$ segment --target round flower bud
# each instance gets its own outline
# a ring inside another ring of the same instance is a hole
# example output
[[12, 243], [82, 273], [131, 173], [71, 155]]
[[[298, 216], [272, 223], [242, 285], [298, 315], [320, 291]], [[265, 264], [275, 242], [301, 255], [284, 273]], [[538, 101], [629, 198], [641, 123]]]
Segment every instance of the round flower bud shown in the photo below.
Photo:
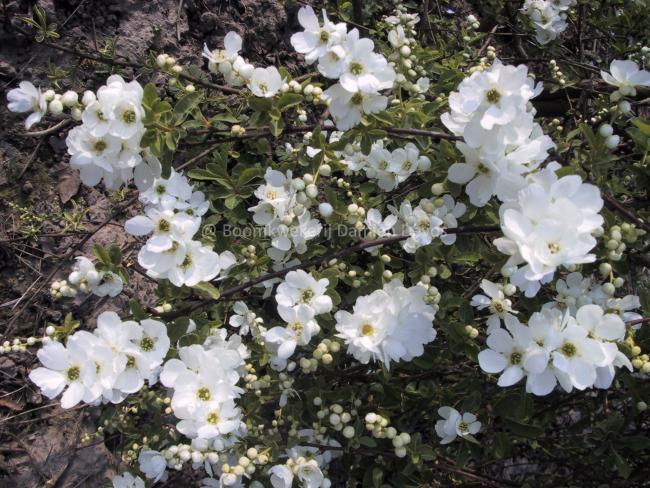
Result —
[[46, 327], [45, 332], [46, 335], [49, 336], [53, 335], [55, 332], [55, 327], [50, 325], [51, 326]]
[[77, 107], [73, 107], [71, 110], [71, 117], [76, 121], [80, 121], [82, 117], [82, 111]]
[[511, 296], [515, 294], [517, 290], [516, 286], [512, 285], [514, 284], [507, 283], [509, 284], [505, 285], [503, 289], [504, 295], [509, 296]]
[[318, 188], [313, 184], [308, 184], [305, 190], [306, 194], [309, 198], [315, 198], [318, 194]]
[[332, 205], [326, 202], [324, 202], [319, 204], [318, 208], [320, 213], [322, 217], [326, 218], [330, 217], [333, 213], [333, 209]]
[[342, 433], [344, 437], [349, 439], [353, 438], [355, 434], [355, 430], [354, 427], [350, 426], [346, 426], [343, 430]]
[[611, 273], [612, 269], [612, 266], [608, 263], [601, 263], [599, 266], [599, 272], [600, 272], [602, 276], [607, 276]]
[[620, 137], [617, 135], [611, 135], [605, 139], [605, 144], [609, 149], [613, 149], [615, 148], [619, 145], [620, 141]]
[[371, 412], [367, 414], [366, 413], [365, 419], [364, 419], [366, 423], [372, 424], [376, 422], [377, 419], [377, 415], [375, 413]]
[[609, 124], [604, 124], [600, 126], [599, 130], [599, 134], [604, 137], [608, 137], [612, 135], [613, 133], [613, 127]]
[[431, 189], [432, 193], [436, 196], [438, 196], [442, 195], [445, 191], [445, 189], [444, 184], [440, 183], [436, 183], [432, 185]]
[[627, 114], [631, 113], [632, 109], [632, 107], [629, 101], [625, 100], [619, 102], [618, 107], [619, 109], [622, 113], [627, 115]]
[[85, 91], [82, 97], [82, 103], [85, 107], [96, 101], [96, 97], [95, 93], [89, 90]]
[[49, 110], [52, 115], [58, 115], [62, 113], [63, 111], [63, 105], [61, 101], [54, 99], [56, 100], [52, 100], [49, 104]]
[[78, 94], [74, 91], [68, 91], [63, 94], [61, 100], [64, 106], [69, 107], [70, 107], [78, 103]]
[[47, 89], [43, 94], [44, 99], [48, 102], [49, 102], [55, 99], [55, 97], [56, 93], [51, 89]]
[[639, 401], [636, 405], [637, 409], [642, 412], [647, 410], [648, 406], [645, 401]]
[[329, 177], [331, 174], [331, 170], [332, 172], [331, 166], [328, 164], [322, 164], [320, 167], [320, 174], [326, 177]]
[[400, 458], [401, 458], [405, 457], [407, 453], [406, 448], [402, 447], [399, 447], [395, 449], [395, 455]]
[[613, 296], [615, 292], [615, 286], [611, 283], [606, 283], [602, 285], [602, 289], [604, 293], [610, 296]]
[[322, 358], [322, 362], [326, 365], [332, 364], [333, 358], [328, 352], [327, 354], [323, 354]]

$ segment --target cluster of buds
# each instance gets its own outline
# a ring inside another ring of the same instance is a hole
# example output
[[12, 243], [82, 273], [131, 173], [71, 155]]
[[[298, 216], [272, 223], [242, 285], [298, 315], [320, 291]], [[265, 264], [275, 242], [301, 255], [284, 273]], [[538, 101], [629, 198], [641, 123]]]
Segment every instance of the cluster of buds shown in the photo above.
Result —
[[23, 340], [16, 338], [12, 341], [4, 341], [0, 347], [0, 354], [14, 352], [26, 352], [28, 347], [35, 345], [38, 341], [38, 339], [34, 337], [30, 337]]
[[366, 429], [371, 433], [373, 437], [380, 439], [385, 438], [391, 440], [395, 451], [395, 455], [400, 458], [405, 457], [407, 453], [406, 446], [411, 442], [411, 438], [409, 434], [405, 432], [399, 433], [394, 427], [390, 426], [390, 422], [389, 419], [378, 414], [371, 412], [365, 416]]
[[[471, 67], [470, 66], [469, 73], [482, 72], [487, 70], [491, 67], [493, 60], [497, 58], [496, 49], [491, 45], [487, 47], [486, 56], [481, 57], [478, 64]], [[467, 52], [463, 54], [467, 56], [465, 57], [470, 57], [470, 53]]]
[[156, 58], [156, 64], [161, 70], [176, 74], [180, 74], [183, 70], [182, 66], [178, 65], [175, 58], [165, 53], [160, 53]]
[[604, 241], [607, 252], [607, 257], [613, 261], [620, 261], [628, 245], [636, 242], [638, 238], [646, 234], [646, 231], [642, 229], [637, 229], [634, 224], [626, 223], [619, 225], [615, 225], [610, 228], [608, 235], [604, 235]]

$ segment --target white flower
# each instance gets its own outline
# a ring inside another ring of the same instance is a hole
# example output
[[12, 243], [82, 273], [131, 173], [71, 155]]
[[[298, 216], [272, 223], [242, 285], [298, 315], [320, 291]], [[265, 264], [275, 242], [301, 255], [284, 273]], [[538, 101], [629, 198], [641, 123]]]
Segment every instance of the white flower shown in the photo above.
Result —
[[155, 179], [149, 189], [141, 193], [139, 197], [140, 201], [148, 205], [157, 205], [161, 209], [169, 210], [174, 209], [183, 210], [189, 207], [189, 202], [192, 197], [192, 187], [186, 177], [172, 169], [168, 179], [159, 177]]
[[528, 71], [525, 65], [516, 66], [504, 65], [498, 60], [496, 60], [488, 71], [476, 72], [462, 81], [458, 88], [459, 92], [452, 92], [449, 97], [449, 104], [451, 111], [444, 114], [441, 118], [442, 122], [456, 135], [463, 135], [467, 131], [491, 130], [497, 126], [505, 126], [512, 123], [520, 114], [527, 111], [527, 102], [540, 93], [542, 89], [541, 83], [536, 85], [528, 75]]
[[272, 66], [265, 68], [255, 68], [249, 81], [248, 86], [251, 91], [255, 96], [267, 98], [275, 96], [279, 91], [282, 85], [282, 79], [278, 69]]
[[294, 476], [292, 470], [286, 465], [276, 465], [271, 467], [269, 471], [270, 477], [270, 481], [273, 488], [291, 488], [293, 483]]
[[79, 256], [75, 258], [76, 262], [68, 278], [68, 282], [86, 293], [91, 292], [95, 289], [102, 279], [102, 275], [96, 270], [94, 263], [84, 256]]
[[243, 301], [236, 301], [233, 306], [233, 314], [229, 319], [229, 325], [239, 329], [239, 334], [243, 336], [248, 335], [251, 330], [255, 328], [256, 324], [256, 314], [251, 311]]
[[338, 81], [344, 89], [351, 93], [361, 92], [366, 93], [375, 93], [381, 90], [391, 88], [395, 79], [395, 71], [389, 66], [385, 57], [374, 52], [374, 42], [367, 38], [360, 38], [358, 29], [353, 29], [347, 35], [347, 49], [346, 68]]
[[368, 93], [360, 91], [350, 92], [337, 83], [326, 90], [323, 94], [322, 99], [331, 101], [329, 108], [339, 130], [347, 130], [359, 124], [362, 114], [370, 114], [380, 112], [387, 108], [388, 98], [382, 95], [375, 93]]
[[[239, 57], [239, 52], [242, 48], [242, 38], [235, 31], [229, 31], [224, 38], [224, 50], [215, 50], [211, 51], [204, 43], [203, 55], [208, 61], [208, 68], [211, 72], [215, 73], [219, 72], [225, 75], [229, 73], [232, 69], [232, 65]], [[240, 84], [237, 83], [230, 83], [236, 86]]]
[[610, 65], [610, 70], [611, 74], [601, 70], [601, 75], [604, 81], [609, 84], [617, 87], [617, 91], [611, 95], [612, 100], [617, 100], [625, 96], [636, 96], [636, 87], [650, 87], [650, 72], [642, 69], [633, 61], [627, 60], [614, 60]]
[[230, 253], [226, 251], [220, 255], [213, 251], [210, 246], [204, 245], [197, 241], [188, 241], [184, 246], [183, 257], [166, 273], [166, 278], [173, 284], [179, 287], [184, 285], [189, 286], [193, 286], [201, 282], [210, 281], [234, 263], [234, 256]]
[[294, 307], [278, 306], [278, 312], [281, 317], [287, 324], [285, 327], [274, 327], [265, 332], [263, 336], [268, 348], [282, 361], [287, 359], [292, 356], [297, 346], [304, 346], [308, 344], [313, 336], [319, 333], [320, 328], [314, 318], [314, 312], [312, 308], [304, 304], [300, 304]]
[[491, 314], [487, 321], [488, 326], [487, 331], [489, 334], [500, 327], [501, 320], [516, 312], [513, 311], [511, 301], [505, 297], [502, 287], [484, 278], [481, 282], [481, 288], [487, 295], [478, 294], [473, 296], [470, 305], [481, 310], [488, 308]]
[[410, 360], [424, 353], [424, 345], [435, 340], [436, 332], [433, 327], [434, 309], [423, 300], [427, 290], [418, 286], [406, 288], [397, 280], [393, 280], [381, 289], [357, 299], [352, 312], [340, 311], [335, 314], [337, 337], [343, 338], [348, 346], [348, 352], [365, 365], [371, 360], [380, 361], [389, 369], [391, 361]]
[[304, 31], [293, 34], [291, 38], [291, 43], [296, 51], [305, 55], [305, 60], [309, 65], [325, 56], [330, 50], [343, 42], [346, 38], [347, 28], [344, 23], [333, 24], [328, 18], [325, 11], [323, 11], [323, 26], [321, 27], [317, 17], [311, 6], [303, 6], [298, 12], [298, 20]]
[[143, 472], [148, 479], [152, 479], [154, 483], [161, 480], [165, 480], [167, 476], [166, 474], [167, 462], [160, 452], [145, 448], [142, 448], [138, 457], [139, 468], [141, 472]]
[[108, 271], [101, 273], [101, 281], [92, 291], [96, 296], [103, 297], [107, 296], [114, 297], [120, 294], [123, 289], [123, 283], [122, 279], [118, 274]]
[[176, 426], [177, 430], [184, 435], [191, 438], [211, 439], [229, 434], [239, 428], [241, 421], [241, 411], [237, 408], [232, 400], [227, 400], [223, 401], [211, 401], [200, 404], [189, 419], [182, 419]]
[[603, 219], [598, 213], [604, 205], [598, 189], [592, 185], [583, 183], [578, 175], [566, 176], [558, 179], [553, 171], [542, 173], [539, 180], [530, 182], [527, 186], [518, 192], [516, 200], [502, 205], [500, 209], [501, 227], [505, 237], [496, 239], [494, 243], [501, 252], [511, 256], [508, 265], [518, 265], [526, 262], [511, 278], [512, 284], [526, 291], [526, 296], [534, 296], [539, 288], [539, 282], [549, 282], [558, 267], [593, 262], [596, 257], [588, 252], [597, 244], [591, 233], [602, 225]]
[[314, 315], [318, 315], [330, 312], [333, 306], [332, 300], [326, 293], [329, 280], [325, 278], [317, 280], [310, 274], [301, 269], [287, 273], [283, 282], [278, 286], [275, 298], [279, 306], [288, 307], [293, 307], [303, 304], [308, 306], [313, 310]]
[[121, 475], [115, 476], [112, 481], [113, 488], [145, 488], [144, 481], [139, 477], [134, 477], [130, 472], [125, 472]]
[[398, 235], [409, 235], [408, 239], [402, 241], [402, 246], [408, 253], [413, 253], [420, 247], [431, 244], [434, 238], [440, 237], [443, 232], [443, 220], [435, 214], [435, 208], [433, 204], [429, 205], [424, 201], [420, 201], [417, 207], [413, 208], [410, 202], [406, 200], [401, 203], [399, 211], [395, 208], [389, 205], [388, 207], [393, 214], [397, 216], [398, 220], [395, 226], [395, 233]]
[[57, 396], [65, 389], [61, 401], [62, 408], [70, 408], [82, 401], [88, 403], [96, 400], [98, 396], [91, 388], [95, 383], [96, 375], [95, 376], [96, 366], [90, 359], [88, 345], [83, 335], [74, 335], [68, 340], [67, 347], [58, 342], [53, 341], [46, 344], [36, 353], [43, 367], [39, 367], [33, 370], [28, 377], [38, 386], [46, 397], [51, 399]]
[[28, 131], [34, 124], [38, 123], [47, 112], [47, 102], [41, 92], [31, 82], [25, 81], [19, 82], [19, 88], [14, 88], [7, 93], [8, 109], [12, 112], [21, 113], [28, 112], [32, 112], [25, 121], [25, 127]]
[[503, 387], [513, 385], [524, 377], [524, 358], [528, 347], [531, 342], [530, 330], [513, 317], [506, 323], [512, 335], [503, 329], [495, 329], [487, 338], [488, 349], [481, 351], [478, 356], [480, 366], [486, 373], [501, 373], [497, 384]]
[[436, 432], [441, 439], [441, 444], [448, 444], [452, 442], [459, 436], [462, 438], [470, 437], [479, 432], [481, 425], [477, 420], [475, 415], [467, 412], [461, 415], [455, 408], [445, 406], [438, 409], [438, 413], [443, 419], [436, 422], [435, 427]]

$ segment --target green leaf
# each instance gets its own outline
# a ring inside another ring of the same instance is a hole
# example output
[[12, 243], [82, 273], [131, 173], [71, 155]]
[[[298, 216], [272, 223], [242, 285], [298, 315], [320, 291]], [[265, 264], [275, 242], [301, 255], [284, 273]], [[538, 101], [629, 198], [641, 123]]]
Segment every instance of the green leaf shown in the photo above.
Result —
[[179, 121], [183, 121], [192, 110], [197, 106], [201, 99], [202, 95], [200, 92], [195, 91], [195, 92], [185, 94], [184, 96], [180, 98], [174, 107], [173, 112], [173, 117]]
[[219, 299], [220, 295], [219, 290], [215, 286], [208, 282], [201, 282], [196, 285], [192, 286], [192, 289], [197, 291], [201, 295], [205, 296], [207, 298], [215, 300]]
[[250, 167], [243, 170], [237, 179], [237, 186], [241, 187], [245, 185], [251, 181], [256, 178], [261, 177], [262, 172], [261, 168], [254, 168], [256, 167], [250, 168]]
[[101, 263], [110, 266], [111, 262], [111, 258], [107, 250], [103, 247], [99, 245], [95, 244], [93, 247], [93, 252], [94, 254]]
[[634, 125], [640, 129], [643, 134], [649, 137], [650, 137], [650, 123], [639, 118], [636, 118], [633, 122]]
[[143, 307], [135, 300], [131, 299], [129, 302], [129, 307], [131, 311], [131, 314], [136, 321], [140, 321], [146, 319], [148, 315]]
[[250, 97], [248, 100], [249, 107], [253, 110], [259, 112], [266, 112], [270, 110], [273, 104], [271, 99], [267, 98], [254, 97]]
[[374, 448], [372, 447], [376, 447], [377, 443], [376, 443], [375, 439], [372, 438], [367, 436], [363, 436], [359, 439], [359, 443], [364, 446]]
[[538, 427], [520, 422], [512, 419], [507, 418], [503, 418], [503, 421], [506, 427], [513, 433], [518, 436], [533, 439], [535, 439], [543, 434], [544, 430]]
[[299, 94], [295, 93], [285, 93], [281, 95], [276, 104], [277, 108], [282, 111], [286, 109], [300, 104], [303, 100], [303, 96]]
[[143, 95], [142, 104], [147, 110], [151, 110], [156, 102], [159, 98], [155, 84], [149, 83], [145, 85], [143, 91]]

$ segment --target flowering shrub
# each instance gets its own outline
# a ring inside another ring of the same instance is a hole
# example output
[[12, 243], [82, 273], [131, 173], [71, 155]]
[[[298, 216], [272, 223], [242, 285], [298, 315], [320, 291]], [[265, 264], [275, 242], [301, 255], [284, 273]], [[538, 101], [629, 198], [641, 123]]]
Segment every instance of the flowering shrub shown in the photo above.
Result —
[[[7, 94], [9, 111], [27, 114], [25, 129], [52, 119], [78, 122], [65, 139], [71, 164], [86, 186], [134, 192], [132, 216], [123, 226], [137, 240], [138, 270], [157, 284], [156, 297], [135, 297], [121, 314], [103, 312], [95, 322], [73, 314], [25, 344], [40, 345], [30, 379], [47, 398], [59, 398], [63, 409], [82, 403], [98, 408], [98, 435], [118, 436], [123, 464], [113, 487], [145, 487], [167, 480], [185, 487], [191, 472], [198, 472], [202, 486], [305, 486], [421, 486], [439, 477], [443, 487], [463, 480], [489, 486], [560, 484], [574, 475], [575, 481], [631, 477], [649, 459], [650, 444], [646, 438], [649, 361], [646, 351], [650, 291], [647, 252], [650, 124], [647, 120], [648, 47], [633, 56], [627, 44], [583, 57], [588, 20], [597, 10], [586, 2], [527, 0], [510, 15], [518, 48], [536, 52], [519, 61], [508, 45], [497, 47], [496, 34], [506, 34], [501, 10], [432, 21], [399, 4], [369, 29], [344, 21], [347, 16], [300, 6], [290, 45], [311, 70], [299, 76], [282, 66], [256, 66], [241, 55], [247, 51], [241, 35], [229, 31], [220, 49], [203, 48], [204, 67], [182, 64], [164, 52], [150, 55], [142, 76], [111, 74], [97, 91], [55, 93], [24, 81]], [[74, 297], [80, 292], [111, 298], [120, 294], [132, 271], [123, 265], [120, 249], [95, 246], [95, 262], [81, 255], [51, 287], [52, 298]], [[558, 103], [568, 98], [571, 110], [548, 116], [541, 103], [548, 94]], [[572, 472], [563, 459], [584, 456], [584, 470], [597, 470], [601, 477]], [[444, 26], [462, 29], [464, 47], [444, 37]], [[638, 1], [618, 15], [650, 18]], [[564, 39], [580, 45], [580, 59], [567, 58]], [[480, 18], [497, 15], [497, 23], [488, 29]], [[612, 17], [611, 29], [628, 27]]]

